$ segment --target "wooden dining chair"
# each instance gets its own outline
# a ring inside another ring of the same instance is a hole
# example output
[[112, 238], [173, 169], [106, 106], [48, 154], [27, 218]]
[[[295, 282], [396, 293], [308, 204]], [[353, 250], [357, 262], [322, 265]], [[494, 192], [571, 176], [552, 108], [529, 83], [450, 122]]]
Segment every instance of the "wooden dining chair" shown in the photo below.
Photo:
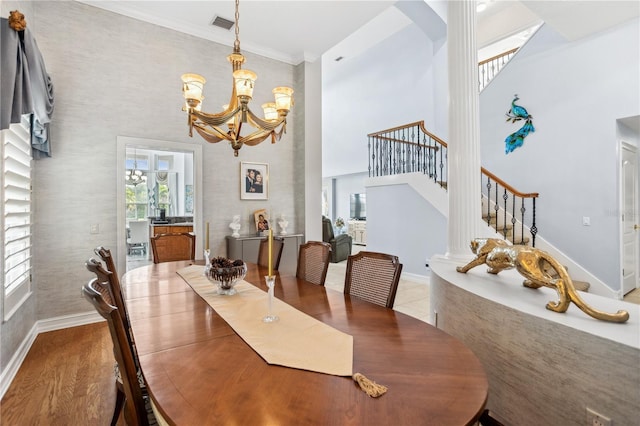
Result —
[[[279, 267], [280, 262], [284, 245], [284, 239], [275, 237], [272, 244], [272, 266], [273, 270], [277, 271]], [[268, 268], [269, 263], [268, 260], [268, 237], [260, 241], [257, 263], [259, 266]]]
[[161, 423], [167, 424], [153, 408], [150, 398], [144, 395], [142, 390], [138, 384], [136, 364], [134, 360], [134, 355], [129, 344], [122, 316], [116, 307], [107, 302], [110, 292], [107, 286], [96, 277], [82, 287], [82, 294], [94, 307], [101, 316], [106, 319], [113, 343], [113, 353], [120, 370], [125, 397], [124, 404], [125, 421], [127, 425], [145, 426]]
[[[96, 275], [95, 281], [93, 288], [99, 291], [107, 303], [116, 307], [122, 322], [126, 336], [127, 342], [132, 352], [137, 374], [138, 385], [141, 389], [144, 395], [146, 395], [146, 384], [142, 375], [135, 347], [135, 343], [131, 329], [125, 303], [124, 298], [117, 275], [103, 267], [101, 262], [93, 258], [86, 261], [85, 265], [88, 270]], [[121, 370], [117, 361], [114, 368], [116, 391], [116, 401], [111, 423], [112, 426], [116, 425], [118, 419], [122, 410], [126, 396], [122, 376]], [[113, 260], [110, 256], [110, 250], [100, 247], [93, 251], [102, 257]], [[112, 263], [112, 268], [116, 268]]]
[[402, 269], [402, 265], [397, 256], [388, 254], [374, 252], [362, 251], [354, 255], [348, 256], [344, 292], [345, 293], [388, 308], [393, 308], [398, 285]]
[[182, 260], [195, 260], [195, 253], [196, 235], [186, 232], [184, 233], [174, 233], [160, 234], [150, 237], [150, 241], [152, 249], [154, 263], [158, 263]]
[[105, 263], [107, 270], [113, 273], [115, 278], [119, 280], [119, 277], [116, 270], [115, 261], [111, 253], [111, 250], [102, 246], [100, 246], [94, 249], [94, 253]]
[[299, 250], [296, 277], [318, 285], [324, 285], [328, 269], [329, 263], [331, 259], [331, 244], [317, 241], [308, 241], [307, 243], [300, 245]]
[[102, 247], [99, 247], [93, 251], [100, 256], [107, 266], [106, 270], [100, 261], [93, 258], [91, 258], [85, 262], [85, 267], [91, 272], [95, 274], [100, 283], [108, 283], [111, 295], [111, 300], [110, 304], [115, 305], [119, 310], [120, 314], [127, 329], [129, 329], [129, 320], [127, 310], [125, 305], [124, 298], [118, 277], [115, 271], [115, 266], [109, 250]]

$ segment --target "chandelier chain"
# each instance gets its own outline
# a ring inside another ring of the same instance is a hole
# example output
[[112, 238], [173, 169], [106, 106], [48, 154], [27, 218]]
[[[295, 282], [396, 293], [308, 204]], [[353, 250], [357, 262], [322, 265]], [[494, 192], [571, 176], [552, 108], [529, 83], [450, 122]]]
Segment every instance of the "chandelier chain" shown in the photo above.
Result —
[[235, 36], [234, 47], [234, 51], [239, 51], [240, 49], [239, 32], [239, 0], [235, 0]]

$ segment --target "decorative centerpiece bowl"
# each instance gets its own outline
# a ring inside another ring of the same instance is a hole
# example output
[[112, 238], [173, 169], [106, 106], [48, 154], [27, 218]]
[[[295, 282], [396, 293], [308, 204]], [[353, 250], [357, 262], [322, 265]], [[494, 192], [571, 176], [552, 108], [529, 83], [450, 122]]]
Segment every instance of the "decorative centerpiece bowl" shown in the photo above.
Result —
[[235, 261], [222, 257], [215, 257], [205, 266], [204, 273], [205, 276], [208, 280], [217, 285], [217, 293], [223, 295], [231, 295], [236, 294], [237, 291], [233, 288], [239, 280], [243, 280], [247, 272], [247, 265], [241, 260], [235, 260]]

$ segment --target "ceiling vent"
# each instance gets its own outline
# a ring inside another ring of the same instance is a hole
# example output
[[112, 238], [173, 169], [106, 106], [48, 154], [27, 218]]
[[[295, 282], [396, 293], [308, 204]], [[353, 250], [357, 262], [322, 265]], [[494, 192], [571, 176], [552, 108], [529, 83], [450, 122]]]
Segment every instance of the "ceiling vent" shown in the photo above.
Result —
[[230, 30], [233, 26], [234, 25], [234, 21], [229, 20], [225, 18], [223, 18], [219, 16], [215, 16], [211, 23], [211, 25], [217, 27], [222, 28], [226, 30]]

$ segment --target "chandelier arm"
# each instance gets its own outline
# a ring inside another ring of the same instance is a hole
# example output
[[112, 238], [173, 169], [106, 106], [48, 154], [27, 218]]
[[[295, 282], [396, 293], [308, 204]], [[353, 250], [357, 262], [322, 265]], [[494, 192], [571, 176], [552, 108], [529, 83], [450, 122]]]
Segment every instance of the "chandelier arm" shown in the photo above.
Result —
[[217, 132], [213, 133], [209, 131], [205, 128], [197, 124], [194, 124], [194, 127], [198, 134], [209, 143], [215, 143], [219, 142], [223, 140], [233, 140], [233, 138], [229, 138], [229, 135], [226, 134], [222, 135]]
[[220, 113], [214, 113], [212, 114], [194, 110], [191, 114], [202, 122], [210, 126], [219, 126], [224, 124], [231, 119], [240, 111], [241, 107], [237, 106], [234, 110], [230, 108]]
[[276, 141], [280, 141], [281, 138], [284, 133], [286, 133], [286, 120], [279, 132], [273, 131], [272, 134], [272, 143], [275, 143]]
[[255, 127], [271, 131], [276, 129], [279, 126], [286, 121], [285, 117], [280, 118], [276, 121], [267, 121], [262, 119], [258, 117], [249, 109], [247, 111], [250, 124], [251, 124]]
[[240, 139], [243, 144], [249, 146], [253, 146], [257, 145], [263, 141], [271, 135], [273, 131], [257, 131]]

